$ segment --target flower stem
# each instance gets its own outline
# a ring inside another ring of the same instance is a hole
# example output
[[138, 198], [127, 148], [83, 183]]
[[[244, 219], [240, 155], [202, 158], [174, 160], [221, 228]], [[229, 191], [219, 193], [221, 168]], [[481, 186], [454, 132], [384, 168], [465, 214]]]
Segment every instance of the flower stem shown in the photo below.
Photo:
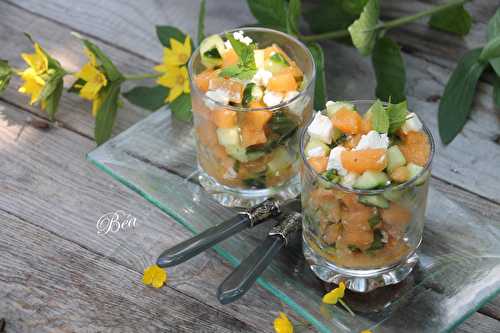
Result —
[[[444, 11], [453, 7], [461, 5], [472, 0], [452, 0], [444, 4], [435, 6], [428, 9], [412, 15], [402, 17], [392, 20], [386, 22], [382, 22], [376, 26], [376, 29], [389, 29], [403, 25], [420, 19], [421, 18], [432, 15], [439, 12]], [[323, 40], [328, 39], [336, 39], [345, 37], [349, 36], [349, 32], [346, 28], [345, 30], [339, 30], [322, 33], [318, 34], [310, 35], [299, 35], [299, 39], [305, 42], [311, 42]]]
[[355, 315], [354, 313], [350, 308], [342, 299], [338, 299], [339, 303], [354, 317]]
[[164, 74], [161, 73], [145, 73], [147, 74], [131, 75], [125, 75], [125, 79], [128, 80], [140, 80], [153, 78], [157, 78]]

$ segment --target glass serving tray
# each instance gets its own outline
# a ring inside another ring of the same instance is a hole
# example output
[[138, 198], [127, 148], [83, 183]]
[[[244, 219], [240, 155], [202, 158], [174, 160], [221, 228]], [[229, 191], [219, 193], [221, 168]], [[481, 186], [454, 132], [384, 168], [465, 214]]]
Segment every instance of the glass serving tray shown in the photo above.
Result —
[[[402, 283], [376, 290], [368, 294], [346, 293], [345, 300], [356, 313], [355, 318], [338, 306], [322, 304], [321, 299], [327, 286], [315, 277], [306, 264], [302, 254], [301, 243], [297, 240], [277, 257], [258, 281], [261, 286], [279, 298], [301, 317], [308, 321], [320, 332], [358, 332], [368, 328], [375, 332], [446, 332], [452, 330], [500, 291], [500, 226], [486, 213], [478, 212], [472, 204], [468, 206], [431, 183], [423, 244], [419, 252], [420, 261], [413, 273]], [[197, 233], [235, 214], [234, 210], [221, 206], [211, 199], [197, 183], [196, 157], [192, 126], [172, 119], [169, 110], [165, 109], [154, 113], [88, 154], [87, 158], [100, 169], [138, 193], [192, 232]], [[273, 223], [267, 223], [237, 235], [217, 245], [214, 249], [234, 267], [260, 243]]]

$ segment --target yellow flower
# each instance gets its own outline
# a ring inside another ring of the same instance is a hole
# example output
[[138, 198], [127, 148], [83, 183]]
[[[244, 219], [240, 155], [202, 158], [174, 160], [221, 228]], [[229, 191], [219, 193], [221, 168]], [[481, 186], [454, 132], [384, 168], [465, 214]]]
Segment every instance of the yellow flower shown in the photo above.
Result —
[[170, 37], [170, 44], [171, 48], [164, 48], [163, 64], [156, 66], [155, 69], [160, 72], [166, 72], [169, 67], [176, 66], [181, 66], [187, 63], [191, 54], [191, 50], [190, 37], [187, 35], [184, 44]]
[[163, 286], [167, 279], [167, 275], [166, 271], [161, 268], [157, 265], [151, 265], [144, 270], [143, 277], [143, 283], [147, 285], [151, 285], [155, 288], [160, 288]]
[[83, 66], [79, 72], [74, 76], [85, 81], [85, 84], [81, 88], [79, 93], [81, 97], [88, 100], [92, 100], [96, 99], [101, 88], [107, 85], [107, 80], [105, 75], [97, 68], [97, 64], [96, 59], [94, 54], [87, 49], [85, 49], [89, 62]]
[[372, 333], [372, 331], [370, 330], [364, 330], [360, 333]]
[[279, 312], [279, 317], [277, 317], [274, 321], [274, 329], [276, 333], [293, 333], [293, 330], [294, 332], [293, 326], [288, 318], [285, 313], [281, 312]]
[[172, 102], [183, 93], [190, 93], [189, 78], [187, 70], [185, 66], [182, 67], [170, 67], [166, 69], [166, 73], [160, 77], [157, 81], [158, 84], [168, 87], [170, 90], [169, 94], [166, 99], [167, 102]]
[[48, 59], [46, 55], [43, 51], [38, 43], [34, 43], [35, 53], [31, 54], [22, 53], [21, 56], [25, 62], [26, 62], [36, 75], [40, 75], [44, 73], [48, 70]]
[[33, 105], [39, 98], [44, 86], [45, 86], [45, 82], [36, 72], [34, 68], [30, 67], [24, 71], [18, 73], [21, 77], [24, 82], [24, 84], [20, 87], [18, 91], [24, 94], [31, 95], [31, 99], [30, 104]]
[[328, 293], [324, 295], [322, 301], [327, 304], [335, 304], [339, 301], [338, 300], [344, 297], [345, 289], [345, 284], [342, 282], [340, 282], [339, 286]]

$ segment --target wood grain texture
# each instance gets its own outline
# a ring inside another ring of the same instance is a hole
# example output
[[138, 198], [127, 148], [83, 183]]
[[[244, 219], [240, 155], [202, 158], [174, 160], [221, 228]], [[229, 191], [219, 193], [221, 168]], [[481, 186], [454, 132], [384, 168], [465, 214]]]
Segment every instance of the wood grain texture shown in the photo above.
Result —
[[[93, 148], [93, 142], [64, 128], [54, 128], [48, 131], [42, 131], [28, 126], [20, 133], [26, 114], [0, 103], [0, 190], [0, 208], [77, 244], [138, 273], [154, 261], [160, 252], [190, 236], [189, 232], [131, 191], [125, 188], [85, 161], [85, 153]], [[217, 286], [232, 270], [210, 251], [190, 260], [186, 265], [180, 265], [168, 270], [171, 277], [169, 286], [250, 323], [259, 330], [266, 330], [281, 307], [278, 300], [259, 287], [253, 288], [245, 301], [223, 306], [216, 301], [215, 293]], [[105, 235], [97, 235], [96, 223], [100, 216], [118, 210], [129, 212], [137, 218], [137, 226], [134, 230]]]
[[454, 330], [455, 333], [465, 333], [486, 332], [491, 332], [491, 333], [500, 331], [500, 321], [494, 319], [479, 313], [475, 313], [466, 321], [461, 325]]
[[[81, 59], [81, 50], [66, 32], [73, 29], [105, 41], [103, 47], [124, 71], [133, 72], [148, 70], [154, 64], [144, 59], [135, 57], [118, 49], [132, 50], [141, 56], [160, 60], [161, 51], [153, 30], [155, 24], [179, 25], [190, 32], [195, 30], [195, 21], [185, 20], [195, 14], [197, 1], [189, 1], [183, 6], [174, 6], [169, 2], [141, 1], [144, 10], [140, 12], [133, 1], [121, 1], [119, 11], [123, 15], [112, 15], [107, 21], [100, 20], [100, 16], [92, 13], [118, 12], [117, 4], [113, 2], [85, 1], [74, 5], [70, 2], [59, 0], [50, 0], [41, 4], [35, 1], [23, 0], [14, 5], [0, 3], [6, 16], [5, 26], [15, 30], [23, 21], [32, 21], [35, 26], [47, 26], [47, 29], [37, 29], [39, 39], [43, 41], [49, 51], [57, 50], [61, 53], [61, 44], [69, 49], [63, 53], [66, 59]], [[498, 152], [500, 148], [497, 138], [500, 132], [500, 122], [492, 101], [492, 87], [486, 83], [480, 84], [471, 118], [461, 134], [448, 146], [441, 145], [437, 130], [437, 113], [438, 103], [432, 97], [441, 95], [452, 69], [436, 59], [444, 56], [430, 53], [414, 55], [406, 53], [405, 58], [408, 73], [407, 88], [410, 107], [420, 115], [431, 129], [437, 142], [437, 151], [433, 169], [434, 176], [500, 203], [500, 179], [494, 175], [495, 166], [500, 164], [500, 153], [489, 154], [488, 160], [482, 157], [488, 152]], [[325, 42], [329, 97], [337, 99], [352, 99], [373, 98], [375, 84], [370, 59], [362, 57], [351, 47], [332, 42]], [[207, 26], [214, 30], [227, 28], [238, 25], [252, 19], [245, 4], [226, 1], [210, 2], [207, 14]], [[75, 109], [82, 108], [83, 103], [73, 96], [67, 101], [64, 97], [60, 119], [80, 132], [92, 135], [92, 122], [88, 114], [82, 115]], [[129, 126], [143, 116], [144, 112], [127, 104], [119, 113], [118, 131]], [[442, 41], [432, 39], [434, 35], [453, 40], [448, 34], [433, 31], [426, 36], [417, 37], [440, 46]], [[24, 107], [27, 98], [19, 96], [11, 87], [4, 98], [15, 100], [16, 104]], [[69, 26], [59, 27], [43, 18], [18, 10], [17, 5]], [[6, 49], [8, 59], [18, 59], [16, 47]], [[447, 53], [462, 53], [456, 46], [447, 44]], [[218, 20], [222, 13], [231, 13], [231, 20], [224, 15], [224, 20]], [[15, 39], [16, 31], [10, 31], [7, 40]], [[485, 33], [485, 25], [478, 24], [476, 28]], [[407, 29], [415, 29], [422, 24], [410, 24]], [[402, 10], [399, 6], [392, 10], [396, 12]], [[20, 39], [24, 38], [19, 30], [17, 34]], [[108, 42], [118, 47], [107, 46]], [[489, 5], [481, 2], [483, 7]], [[186, 21], [191, 22], [188, 28]], [[211, 26], [212, 21], [217, 23]]]
[[172, 332], [259, 332], [247, 324], [171, 288], [156, 289], [142, 285], [140, 273], [115, 263], [102, 255], [97, 254], [30, 223], [0, 210], [0, 219], [2, 226], [0, 233], [0, 296], [0, 317], [6, 319], [6, 332], [12, 333], [47, 332]]

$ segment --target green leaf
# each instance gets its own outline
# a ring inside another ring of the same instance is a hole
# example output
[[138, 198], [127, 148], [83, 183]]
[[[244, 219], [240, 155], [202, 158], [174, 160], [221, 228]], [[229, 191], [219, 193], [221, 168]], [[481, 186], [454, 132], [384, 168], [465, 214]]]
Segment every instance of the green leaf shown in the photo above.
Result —
[[251, 12], [258, 22], [266, 26], [276, 28], [284, 31], [287, 27], [287, 4], [285, 0], [247, 0], [247, 3]]
[[433, 28], [453, 33], [461, 36], [465, 36], [470, 30], [472, 22], [471, 16], [463, 6], [463, 5], [452, 7], [444, 11], [438, 12], [432, 15], [429, 21], [429, 25]]
[[326, 89], [326, 85], [325, 66], [323, 49], [321, 47], [318, 43], [312, 43], [307, 45], [314, 59], [316, 72], [315, 86], [314, 97], [314, 108], [317, 110], [321, 110], [325, 108], [326, 99], [327, 93]]
[[201, 0], [200, 3], [199, 13], [198, 18], [198, 30], [197, 32], [198, 42], [199, 46], [201, 43], [205, 38], [205, 26], [206, 2], [205, 0]]
[[342, 0], [341, 3], [342, 8], [347, 12], [354, 15], [358, 16], [363, 10], [368, 1], [369, 0]]
[[121, 86], [121, 82], [114, 82], [109, 84], [100, 92], [100, 96], [102, 100], [102, 103], [98, 109], [97, 112], [94, 135], [98, 146], [108, 140], [111, 136], [115, 120], [118, 107], [118, 100], [120, 93]]
[[485, 46], [482, 51], [480, 55], [480, 61], [488, 61], [492, 59], [500, 57], [500, 36], [490, 40]]
[[299, 24], [301, 13], [301, 0], [290, 0], [289, 3], [288, 7], [287, 24], [287, 32], [291, 34], [298, 35], [299, 33]]
[[256, 72], [256, 70], [254, 69], [246, 68], [240, 65], [231, 65], [221, 70], [221, 71], [218, 76], [225, 77], [232, 77], [237, 78], [243, 80], [248, 80], [252, 79]]
[[254, 54], [254, 47], [250, 45], [247, 45], [234, 38], [232, 34], [228, 33], [227, 32], [226, 37], [230, 42], [234, 50], [239, 57], [242, 65], [250, 69], [256, 69]]
[[496, 76], [494, 79], [493, 94], [493, 96], [494, 104], [496, 108], [500, 108], [500, 77]]
[[57, 112], [64, 85], [63, 80], [63, 76], [61, 76], [57, 82], [51, 94], [45, 100], [45, 109], [48, 115], [49, 119], [49, 120], [53, 121], [55, 119], [55, 115]]
[[7, 87], [10, 81], [13, 72], [7, 61], [5, 60], [0, 59], [0, 93], [2, 93]]
[[156, 33], [161, 43], [164, 47], [170, 48], [170, 39], [172, 38], [182, 43], [186, 40], [186, 35], [181, 31], [177, 28], [172, 26], [156, 26]]
[[451, 142], [462, 129], [466, 122], [470, 113], [477, 82], [487, 64], [479, 61], [481, 52], [481, 48], [477, 48], [468, 52], [460, 59], [447, 84], [440, 102], [438, 114], [438, 124], [441, 140], [446, 144]]
[[189, 121], [192, 119], [192, 115], [191, 98], [190, 94], [183, 94], [178, 97], [172, 102], [170, 104], [171, 111], [175, 118], [182, 121]]
[[359, 18], [350, 25], [348, 29], [353, 43], [360, 53], [365, 56], [371, 54], [379, 34], [375, 28], [379, 21], [380, 7], [379, 0], [369, 0], [365, 6]]
[[147, 110], [154, 111], [166, 104], [165, 100], [169, 93], [169, 89], [160, 85], [152, 87], [142, 86], [135, 87], [127, 92], [121, 94], [131, 103]]
[[388, 106], [386, 111], [389, 117], [389, 128], [388, 133], [394, 133], [405, 123], [407, 118], [408, 112], [407, 102], [403, 100], [403, 102], [395, 104], [390, 103]]
[[350, 12], [344, 8], [343, 3], [348, 2], [352, 0], [322, 0], [317, 4], [308, 4], [307, 8], [309, 8], [304, 14], [304, 18], [308, 23], [313, 33], [322, 33], [332, 31], [347, 29], [348, 26], [357, 19], [362, 9], [358, 13]]
[[95, 55], [102, 68], [105, 73], [107, 78], [111, 81], [123, 80], [123, 77], [116, 67], [113, 63], [105, 53], [101, 51], [101, 49], [94, 44], [88, 40], [83, 38], [77, 34], [75, 35], [80, 38], [84, 44], [87, 49]]
[[54, 72], [48, 79], [45, 84], [39, 97], [39, 100], [45, 100], [49, 98], [49, 97], [56, 89], [62, 81], [64, 76], [66, 73], [64, 70], [60, 69]]
[[[494, 16], [489, 20], [487, 28], [487, 40], [489, 41], [495, 38], [500, 36], [500, 7], [496, 12]], [[496, 58], [488, 60], [493, 68], [498, 76], [500, 76], [500, 58]]]
[[388, 114], [381, 101], [377, 100], [370, 108], [371, 115], [372, 129], [380, 133], [388, 133], [389, 128], [390, 124]]
[[376, 90], [376, 96], [383, 101], [388, 101], [390, 100], [397, 103], [404, 101], [406, 99], [405, 92], [406, 75], [405, 68], [399, 45], [387, 37], [383, 37], [376, 42], [372, 57], [372, 62], [375, 73], [377, 83]]

